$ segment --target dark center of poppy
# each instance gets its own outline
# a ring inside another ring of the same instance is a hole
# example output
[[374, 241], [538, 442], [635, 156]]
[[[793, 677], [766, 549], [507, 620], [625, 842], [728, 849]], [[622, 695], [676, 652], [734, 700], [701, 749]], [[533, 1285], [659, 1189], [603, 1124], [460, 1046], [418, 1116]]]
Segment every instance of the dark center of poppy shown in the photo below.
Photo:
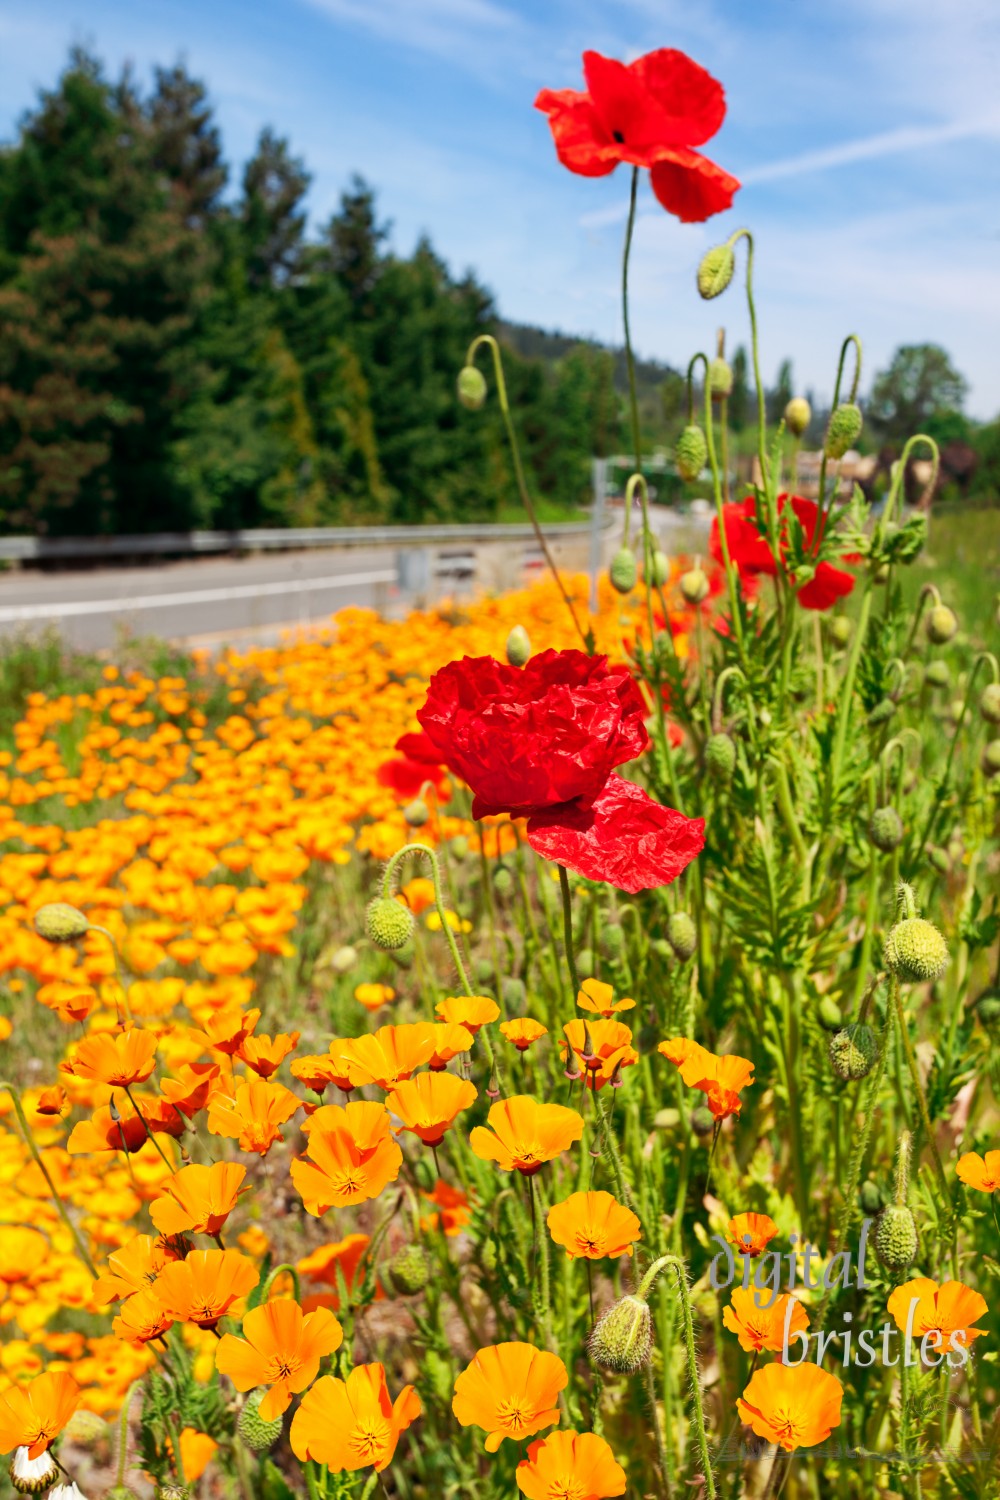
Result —
[[619, 144], [624, 144], [625, 138], [623, 133], [618, 130], [614, 130], [612, 134], [614, 141]]

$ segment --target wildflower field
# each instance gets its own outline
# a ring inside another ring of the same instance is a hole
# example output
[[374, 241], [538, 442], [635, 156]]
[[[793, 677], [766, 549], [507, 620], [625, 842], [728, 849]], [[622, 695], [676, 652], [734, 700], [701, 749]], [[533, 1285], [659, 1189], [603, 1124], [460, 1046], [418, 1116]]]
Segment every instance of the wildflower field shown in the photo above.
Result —
[[[529, 590], [389, 621], [347, 610], [314, 639], [183, 661], [167, 676], [109, 662], [82, 690], [31, 693], [0, 754], [0, 1440], [14, 1489], [68, 1500], [240, 1495], [242, 1500], [447, 1496], [580, 1500], [617, 1496], [988, 1496], [1000, 1493], [998, 1370], [1000, 691], [995, 607], [965, 619], [946, 570], [926, 568], [927, 511], [902, 508], [905, 454], [880, 514], [834, 481], [859, 428], [860, 342], [843, 346], [817, 501], [785, 493], [786, 438], [805, 429], [801, 399], [770, 438], [760, 411], [759, 488], [733, 495], [718, 459], [727, 366], [695, 355], [677, 468], [710, 479], [716, 514], [705, 558], [667, 560], [653, 542], [637, 422], [628, 529], [591, 613], [586, 580], [551, 575]], [[628, 66], [587, 53], [587, 90], [540, 94], [563, 165], [587, 175], [632, 168], [624, 289], [640, 168], [667, 212], [699, 221], [727, 206], [739, 184], [693, 149], [719, 128], [722, 89], [681, 53], [659, 52]], [[458, 376], [458, 398], [473, 410], [500, 399], [523, 503], [533, 512], [496, 343], [481, 338]], [[743, 229], [703, 258], [697, 293], [721, 297], [743, 252], [755, 350], [751, 237]]]

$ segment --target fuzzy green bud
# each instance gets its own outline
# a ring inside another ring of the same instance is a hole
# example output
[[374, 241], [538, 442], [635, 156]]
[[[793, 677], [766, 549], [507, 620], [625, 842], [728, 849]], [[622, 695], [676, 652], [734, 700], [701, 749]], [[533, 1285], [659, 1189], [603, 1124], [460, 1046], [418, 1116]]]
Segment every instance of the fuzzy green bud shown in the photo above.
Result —
[[831, 639], [836, 646], [842, 647], [846, 646], [851, 637], [852, 631], [852, 624], [849, 618], [845, 616], [839, 615], [830, 618], [827, 624], [828, 632]]
[[982, 1024], [989, 1030], [995, 1028], [1000, 1022], [1000, 989], [992, 988], [980, 995], [975, 1004], [976, 1012]]
[[670, 578], [670, 560], [668, 555], [661, 550], [657, 549], [653, 552], [649, 571], [649, 580], [653, 587], [663, 587]]
[[267, 1388], [259, 1387], [249, 1393], [240, 1412], [237, 1424], [237, 1433], [244, 1445], [251, 1453], [260, 1454], [269, 1451], [281, 1436], [283, 1425], [282, 1415], [270, 1420], [265, 1420], [260, 1416], [259, 1407], [267, 1392]]
[[890, 698], [886, 697], [880, 700], [870, 711], [867, 717], [868, 724], [872, 727], [877, 727], [886, 723], [894, 716], [897, 710], [897, 704]]
[[705, 749], [705, 762], [707, 770], [713, 779], [721, 783], [727, 783], [732, 777], [736, 763], [736, 746], [731, 736], [723, 731], [710, 736]]
[[331, 960], [331, 965], [335, 972], [343, 974], [348, 972], [354, 968], [358, 960], [358, 953], [356, 948], [351, 945], [345, 945], [338, 948], [333, 954]]
[[827, 457], [837, 460], [843, 457], [848, 450], [852, 448], [860, 435], [863, 424], [862, 413], [855, 403], [845, 403], [838, 406], [831, 414], [825, 436], [824, 447]]
[[618, 957], [623, 953], [625, 945], [625, 935], [623, 927], [619, 923], [608, 922], [603, 925], [600, 935], [599, 942], [601, 952], [605, 957], [612, 958]]
[[516, 976], [505, 976], [502, 981], [501, 990], [504, 1006], [508, 1011], [516, 1013], [522, 1009], [526, 1001], [526, 987], [523, 980]]
[[649, 1361], [652, 1346], [651, 1317], [646, 1299], [633, 1295], [626, 1295], [613, 1304], [598, 1320], [590, 1335], [589, 1350], [592, 1361], [602, 1369], [617, 1373], [633, 1374]]
[[984, 689], [981, 695], [979, 706], [981, 715], [987, 722], [995, 724], [1000, 723], [1000, 683], [990, 683]]
[[886, 805], [875, 810], [869, 824], [869, 837], [875, 848], [883, 852], [890, 852], [899, 846], [904, 836], [904, 828], [898, 812], [891, 806]]
[[698, 424], [690, 424], [684, 428], [675, 446], [674, 454], [675, 464], [679, 475], [686, 482], [692, 482], [696, 480], [704, 468], [708, 458], [707, 440], [703, 431]]
[[816, 1009], [820, 1023], [827, 1031], [839, 1032], [844, 1026], [842, 1013], [838, 1005], [828, 996], [822, 996]]
[[925, 631], [928, 638], [932, 643], [939, 645], [946, 644], [954, 637], [958, 629], [958, 620], [954, 612], [948, 605], [939, 604], [930, 610], [925, 619]]
[[704, 1139], [711, 1135], [715, 1129], [716, 1121], [711, 1109], [706, 1105], [700, 1105], [691, 1111], [690, 1122], [692, 1130], [697, 1137]]
[[667, 940], [677, 959], [682, 963], [691, 958], [697, 948], [697, 929], [691, 916], [685, 911], [678, 911], [671, 914], [668, 920], [666, 930]]
[[85, 935], [90, 928], [90, 924], [86, 916], [76, 908], [65, 902], [54, 902], [42, 906], [35, 912], [34, 923], [36, 932], [47, 941], [57, 943], [72, 941]]
[[576, 962], [578, 976], [582, 979], [594, 977], [596, 970], [595, 956], [591, 949], [586, 948], [577, 953]]
[[1000, 739], [993, 739], [984, 747], [981, 758], [981, 767], [985, 776], [990, 780], [1000, 772]]
[[712, 300], [726, 290], [731, 282], [735, 271], [735, 252], [729, 244], [722, 244], [708, 250], [702, 258], [697, 271], [697, 284], [699, 293], [704, 300]]
[[476, 366], [467, 365], [460, 371], [457, 381], [457, 392], [460, 403], [469, 410], [479, 410], [484, 404], [488, 392], [485, 377]]
[[383, 1267], [383, 1275], [388, 1287], [399, 1295], [408, 1295], [417, 1293], [427, 1286], [430, 1276], [430, 1266], [426, 1252], [419, 1244], [409, 1244], [400, 1249]]
[[449, 851], [454, 858], [460, 862], [467, 858], [469, 851], [469, 841], [466, 835], [460, 834], [452, 838], [449, 843]]
[[374, 945], [384, 951], [393, 951], [404, 947], [411, 937], [415, 926], [412, 912], [400, 901], [387, 897], [377, 897], [367, 904], [365, 920], [366, 935]]
[[947, 662], [937, 659], [928, 664], [925, 674], [925, 682], [927, 686], [936, 689], [947, 689], [951, 683], [951, 673]]
[[418, 797], [406, 805], [403, 809], [403, 818], [409, 826], [416, 828], [424, 826], [428, 822], [430, 815], [429, 808], [424, 800]]
[[614, 556], [609, 572], [610, 581], [614, 589], [621, 594], [628, 594], [635, 586], [638, 574], [637, 564], [635, 555], [631, 549], [623, 546]]
[[871, 1179], [866, 1179], [861, 1185], [859, 1191], [859, 1205], [863, 1213], [870, 1216], [878, 1213], [883, 1205], [882, 1193], [878, 1185]]
[[808, 427], [812, 417], [812, 411], [809, 403], [804, 397], [793, 397], [786, 405], [784, 413], [785, 424], [789, 432], [798, 437], [802, 435]]
[[695, 606], [703, 602], [710, 592], [710, 586], [708, 578], [703, 569], [696, 567], [682, 574], [679, 583], [681, 593], [685, 601], [690, 605]]
[[505, 650], [508, 663], [514, 667], [524, 667], [531, 655], [531, 643], [528, 634], [523, 625], [517, 624], [509, 632], [506, 642]]
[[76, 1411], [66, 1424], [62, 1431], [63, 1438], [77, 1446], [87, 1446], [95, 1443], [109, 1434], [110, 1430], [109, 1424], [99, 1414], [83, 1409]]
[[493, 875], [493, 882], [494, 890], [502, 896], [506, 896], [513, 890], [514, 882], [511, 872], [504, 866], [498, 866]]
[[167, 1482], [156, 1487], [155, 1500], [191, 1500], [191, 1492], [189, 1486], [173, 1482]]
[[906, 1270], [916, 1258], [919, 1243], [915, 1221], [911, 1210], [904, 1204], [888, 1204], [879, 1214], [876, 1220], [873, 1239], [876, 1256], [883, 1268], [894, 1273], [900, 1273]]
[[829, 1051], [831, 1066], [838, 1077], [845, 1080], [858, 1080], [867, 1076], [874, 1064], [877, 1050], [875, 1036], [871, 1027], [863, 1023], [848, 1025], [833, 1035], [830, 1042]]
[[712, 399], [719, 400], [728, 398], [732, 391], [733, 385], [733, 372], [731, 367], [725, 359], [720, 356], [711, 361], [709, 368], [709, 385]]
[[942, 973], [950, 960], [945, 938], [933, 924], [919, 917], [912, 917], [896, 923], [890, 931], [884, 945], [883, 960], [886, 967], [903, 981], [917, 983], [933, 980]]

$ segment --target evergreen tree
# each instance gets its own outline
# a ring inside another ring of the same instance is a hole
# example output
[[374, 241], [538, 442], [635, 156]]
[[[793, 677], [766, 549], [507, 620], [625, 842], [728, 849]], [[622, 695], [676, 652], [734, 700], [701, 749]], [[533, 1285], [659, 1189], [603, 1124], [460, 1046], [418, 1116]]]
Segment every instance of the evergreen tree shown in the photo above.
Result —
[[169, 69], [155, 68], [155, 88], [145, 107], [151, 138], [151, 161], [154, 168], [165, 175], [178, 197], [181, 216], [188, 225], [199, 225], [217, 211], [228, 173], [222, 157], [221, 140], [213, 119], [205, 85], [189, 76], [181, 63]]
[[301, 259], [306, 218], [302, 203], [311, 179], [301, 160], [291, 155], [287, 141], [276, 136], [269, 126], [260, 133], [256, 151], [244, 170], [242, 199], [239, 212], [245, 238], [248, 276], [252, 287], [280, 286], [294, 276]]
[[384, 258], [384, 248], [392, 225], [377, 222], [375, 192], [358, 174], [353, 174], [349, 189], [341, 195], [339, 210], [331, 219], [323, 234], [328, 267], [344, 287], [355, 310], [361, 310], [367, 306], [375, 287]]
[[751, 395], [748, 370], [749, 361], [746, 349], [741, 345], [735, 350], [731, 364], [733, 375], [732, 389], [728, 402], [728, 418], [731, 429], [737, 433], [744, 430], [750, 418], [750, 401]]

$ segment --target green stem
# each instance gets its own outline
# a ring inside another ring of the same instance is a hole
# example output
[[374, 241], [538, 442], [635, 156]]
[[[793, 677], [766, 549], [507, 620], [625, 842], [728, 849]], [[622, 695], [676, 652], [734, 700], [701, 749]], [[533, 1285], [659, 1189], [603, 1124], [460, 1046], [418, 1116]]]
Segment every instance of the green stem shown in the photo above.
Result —
[[945, 1213], [951, 1214], [951, 1200], [949, 1186], [930, 1119], [926, 1096], [920, 1076], [919, 1067], [910, 1037], [901, 994], [901, 987], [897, 978], [892, 990], [893, 1004], [904, 1054], [916, 1096], [922, 1125], [931, 1153], [936, 1175], [943, 1195]]
[[[128, 990], [124, 981], [117, 943], [109, 930], [96, 924], [90, 924], [90, 931], [98, 932], [106, 938], [110, 945], [114, 959], [116, 976], [121, 993], [125, 1020], [125, 1024], [131, 1028], [132, 1020], [128, 997]], [[122, 1018], [119, 1013], [118, 1020], [121, 1026]]]
[[567, 963], [572, 981], [574, 1001], [580, 989], [580, 983], [576, 966], [572, 925], [571, 895], [566, 867], [558, 864], [562, 903], [565, 950]]
[[382, 886], [382, 898], [389, 899], [392, 895], [392, 882], [396, 867], [405, 856], [412, 853], [426, 857], [431, 867], [436, 909], [451, 956], [466, 996], [472, 996], [474, 993], [450, 926], [443, 900], [439, 862], [433, 849], [426, 845], [418, 843], [408, 843], [393, 855], [386, 865]]
[[641, 438], [634, 361], [630, 333], [628, 302], [628, 277], [630, 254], [636, 214], [639, 167], [633, 167], [630, 186], [630, 199], [623, 253], [621, 281], [623, 324], [628, 382], [632, 445], [636, 472], [641, 472]]
[[282, 1262], [273, 1268], [265, 1281], [260, 1300], [261, 1304], [268, 1301], [274, 1283], [280, 1274], [285, 1273], [291, 1275], [293, 1286], [293, 1299], [298, 1302], [300, 1298], [300, 1281], [298, 1271], [292, 1263]]
[[698, 1366], [692, 1306], [686, 1263], [680, 1256], [666, 1255], [659, 1258], [648, 1268], [635, 1295], [644, 1299], [648, 1294], [657, 1276], [668, 1266], [676, 1271], [683, 1317], [687, 1365], [694, 1410], [695, 1428], [705, 1485], [706, 1500], [714, 1500], [717, 1495], [705, 1423], [700, 1374]]
[[6, 1089], [10, 1096], [26, 1144], [48, 1187], [55, 1207], [72, 1238], [78, 1255], [92, 1275], [97, 1279], [98, 1273], [90, 1254], [81, 1236], [73, 1223], [35, 1142], [24, 1112], [19, 1090], [14, 1084], [6, 1080], [0, 1080], [0, 1088]]
[[128, 1454], [128, 1424], [130, 1408], [136, 1392], [142, 1387], [142, 1379], [137, 1379], [130, 1384], [124, 1399], [119, 1419], [119, 1441], [117, 1461], [117, 1470], [116, 1485], [120, 1491], [124, 1486]]

